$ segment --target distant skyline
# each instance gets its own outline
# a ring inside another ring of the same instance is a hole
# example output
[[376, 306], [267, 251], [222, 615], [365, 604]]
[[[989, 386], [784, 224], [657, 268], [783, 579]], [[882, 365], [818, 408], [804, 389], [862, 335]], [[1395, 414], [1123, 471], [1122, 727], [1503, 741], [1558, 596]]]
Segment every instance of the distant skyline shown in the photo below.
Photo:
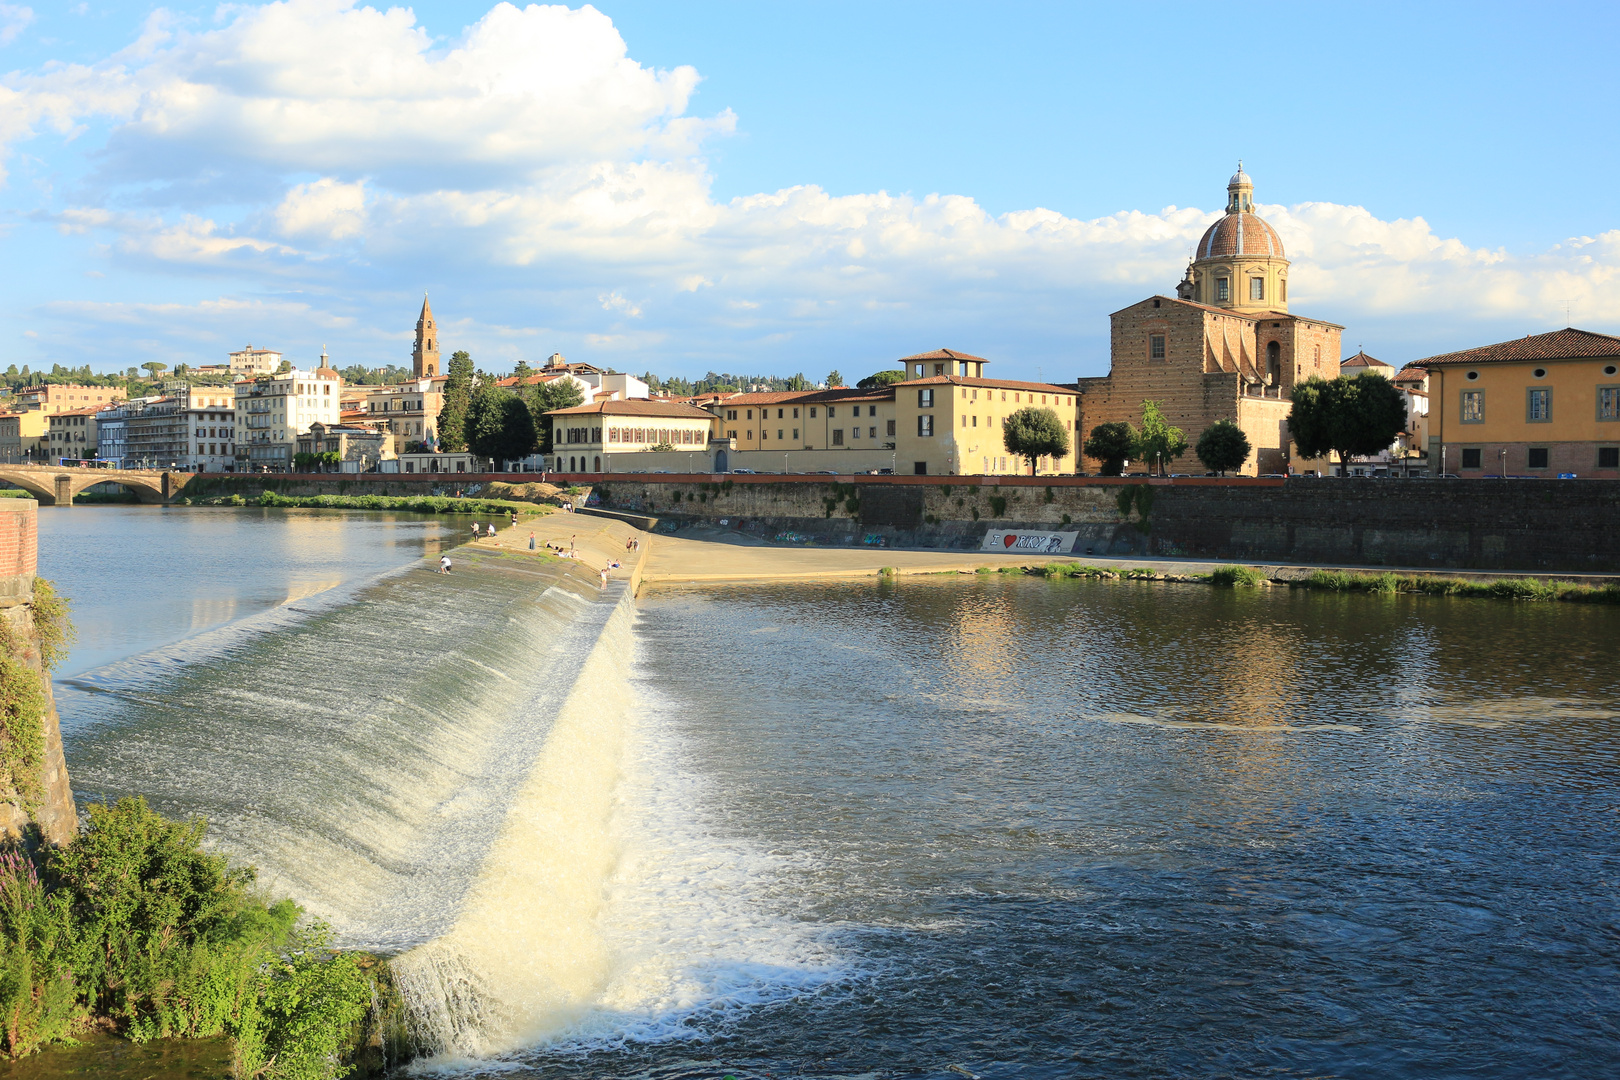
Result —
[[336, 366], [409, 364], [412, 326], [424, 292], [431, 293], [446, 353], [464, 347], [490, 371], [554, 353], [624, 370], [696, 377], [709, 370], [858, 378], [908, 353], [945, 346], [989, 357], [1000, 375], [1064, 380], [1107, 372], [1108, 313], [1151, 294], [1172, 294], [1194, 241], [1217, 212], [1239, 156], [1292, 260], [1290, 309], [1345, 325], [1344, 345], [1395, 363], [1566, 325], [1620, 334], [1620, 144], [1614, 112], [1620, 73], [1572, 57], [1607, 55], [1620, 36], [1612, 5], [1310, 8], [1259, 4], [1231, 16], [1204, 5], [724, 4], [611, 3], [574, 9], [430, 1], [392, 10], [330, 0], [255, 5], [94, 3], [31, 6], [0, 1], [0, 240], [8, 268], [0, 367], [218, 363], [251, 341], [308, 367], [326, 345]]

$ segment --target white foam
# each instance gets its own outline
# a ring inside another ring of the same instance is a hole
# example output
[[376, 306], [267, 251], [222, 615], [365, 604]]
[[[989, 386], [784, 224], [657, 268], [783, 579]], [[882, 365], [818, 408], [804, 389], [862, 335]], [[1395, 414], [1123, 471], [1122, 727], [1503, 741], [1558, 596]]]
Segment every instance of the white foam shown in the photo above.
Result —
[[638, 700], [630, 679], [634, 616], [629, 597], [622, 601], [577, 675], [576, 684], [453, 927], [442, 936], [394, 959], [395, 974], [418, 1034], [437, 1050], [416, 1071], [486, 1069], [493, 1059], [537, 1047], [563, 1051], [694, 1036], [703, 1019], [808, 992], [844, 976], [849, 967], [826, 933], [774, 910], [765, 894], [780, 865], [744, 839], [726, 836], [707, 807], [706, 781], [686, 762], [673, 710]]

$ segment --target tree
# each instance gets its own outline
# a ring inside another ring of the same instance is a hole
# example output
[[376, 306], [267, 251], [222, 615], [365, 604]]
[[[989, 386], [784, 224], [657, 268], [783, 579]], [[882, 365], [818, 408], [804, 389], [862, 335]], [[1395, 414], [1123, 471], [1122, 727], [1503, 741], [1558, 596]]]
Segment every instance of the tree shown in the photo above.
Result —
[[472, 396], [465, 423], [465, 435], [468, 448], [478, 455], [498, 462], [519, 459], [535, 452], [536, 438], [533, 417], [527, 404], [521, 397], [501, 388], [492, 378], [482, 378]]
[[1293, 402], [1287, 421], [1292, 439], [1305, 457], [1320, 457], [1337, 451], [1344, 466], [1342, 474], [1348, 476], [1348, 461], [1351, 456], [1376, 454], [1389, 448], [1407, 421], [1406, 405], [1400, 391], [1382, 375], [1368, 372], [1353, 377], [1341, 376], [1329, 382], [1316, 376], [1293, 388]]
[[514, 368], [513, 372], [513, 376], [517, 381], [515, 385], [521, 388], [526, 380], [533, 376], [533, 369], [527, 364], [526, 360], [520, 359]]
[[450, 360], [441, 409], [436, 420], [440, 449], [447, 452], [464, 451], [467, 447], [466, 423], [472, 395], [473, 365], [469, 354], [464, 351], [455, 351]]
[[[149, 378], [155, 379], [159, 377], [160, 373], [169, 368], [166, 363], [155, 361], [149, 361], [139, 365], [149, 372]], [[28, 370], [25, 366], [23, 372], [24, 376], [28, 374]]]
[[557, 378], [534, 386], [525, 397], [533, 417], [539, 451], [544, 454], [552, 453], [554, 444], [552, 419], [544, 415], [549, 411], [579, 406], [584, 402], [583, 392], [579, 384], [572, 378]]
[[1200, 461], [1211, 471], [1224, 476], [1227, 471], [1239, 469], [1246, 462], [1251, 449], [1250, 441], [1240, 427], [1230, 419], [1222, 419], [1209, 427], [1200, 435], [1195, 452]]
[[1027, 458], [1032, 476], [1035, 472], [1037, 459], [1044, 456], [1061, 457], [1069, 452], [1069, 436], [1056, 412], [1048, 408], [1026, 407], [1014, 412], [1003, 421], [1003, 443], [1010, 454]]
[[1085, 455], [1101, 462], [1100, 474], [1107, 476], [1117, 476], [1122, 474], [1125, 464], [1135, 455], [1139, 440], [1136, 430], [1127, 422], [1110, 422], [1095, 426], [1082, 447]]
[[291, 361], [285, 359], [281, 361], [276, 374], [284, 374], [294, 370]]
[[826, 378], [826, 384], [829, 388], [842, 387], [845, 385], [843, 377], [837, 370], [833, 370]]
[[907, 374], [903, 369], [879, 371], [859, 381], [856, 386], [861, 389], [874, 389], [883, 387], [907, 380]]
[[1143, 400], [1143, 422], [1138, 438], [1138, 456], [1152, 467], [1156, 464], [1161, 473], [1174, 459], [1187, 452], [1188, 443], [1182, 429], [1169, 425], [1163, 416], [1156, 401]]

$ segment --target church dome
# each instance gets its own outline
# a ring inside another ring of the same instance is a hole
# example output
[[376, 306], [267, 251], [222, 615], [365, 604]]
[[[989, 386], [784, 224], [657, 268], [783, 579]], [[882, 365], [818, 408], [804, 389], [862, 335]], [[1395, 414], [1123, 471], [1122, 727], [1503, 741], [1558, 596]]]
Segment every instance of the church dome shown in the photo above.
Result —
[[1281, 239], [1272, 227], [1261, 218], [1249, 212], [1230, 212], [1209, 227], [1199, 242], [1195, 254], [1197, 260], [1235, 256], [1286, 257]]
[[1252, 180], [1243, 170], [1240, 163], [1238, 170], [1229, 181], [1229, 187], [1246, 186], [1252, 187]]

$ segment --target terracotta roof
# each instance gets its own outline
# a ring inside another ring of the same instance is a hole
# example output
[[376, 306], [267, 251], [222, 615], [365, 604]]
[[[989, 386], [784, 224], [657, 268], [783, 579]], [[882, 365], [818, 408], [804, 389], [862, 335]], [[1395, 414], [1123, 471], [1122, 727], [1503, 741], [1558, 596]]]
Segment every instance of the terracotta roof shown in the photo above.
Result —
[[1195, 252], [1195, 259], [1218, 258], [1232, 256], [1263, 256], [1281, 258], [1286, 257], [1280, 238], [1272, 227], [1259, 216], [1247, 212], [1235, 212], [1227, 214], [1209, 227], [1199, 242]]
[[634, 399], [626, 401], [608, 400], [564, 409], [548, 411], [545, 415], [558, 416], [591, 415], [636, 416], [699, 419], [708, 421], [714, 418], [711, 413], [690, 405], [646, 399]]
[[949, 349], [940, 348], [929, 352], [921, 353], [901, 358], [900, 362], [923, 360], [954, 360], [987, 363], [992, 362], [985, 358]]
[[1418, 365], [1407, 365], [1398, 372], [1393, 381], [1397, 382], [1412, 381], [1420, 381], [1427, 378], [1427, 371]]
[[920, 387], [946, 384], [997, 389], [1004, 389], [1072, 395], [1079, 393], [1075, 388], [1051, 384], [1008, 380], [955, 376], [934, 376], [921, 379], [909, 380], [903, 383], [891, 384], [896, 387]]
[[1373, 366], [1384, 367], [1393, 369], [1394, 365], [1388, 364], [1367, 355], [1359, 349], [1357, 354], [1347, 359], [1341, 361], [1340, 366], [1341, 370], [1347, 367], [1369, 367]]
[[1438, 366], [1525, 362], [1535, 360], [1563, 360], [1620, 356], [1620, 337], [1569, 328], [1482, 347], [1439, 355], [1414, 362], [1411, 366], [1428, 368]]

